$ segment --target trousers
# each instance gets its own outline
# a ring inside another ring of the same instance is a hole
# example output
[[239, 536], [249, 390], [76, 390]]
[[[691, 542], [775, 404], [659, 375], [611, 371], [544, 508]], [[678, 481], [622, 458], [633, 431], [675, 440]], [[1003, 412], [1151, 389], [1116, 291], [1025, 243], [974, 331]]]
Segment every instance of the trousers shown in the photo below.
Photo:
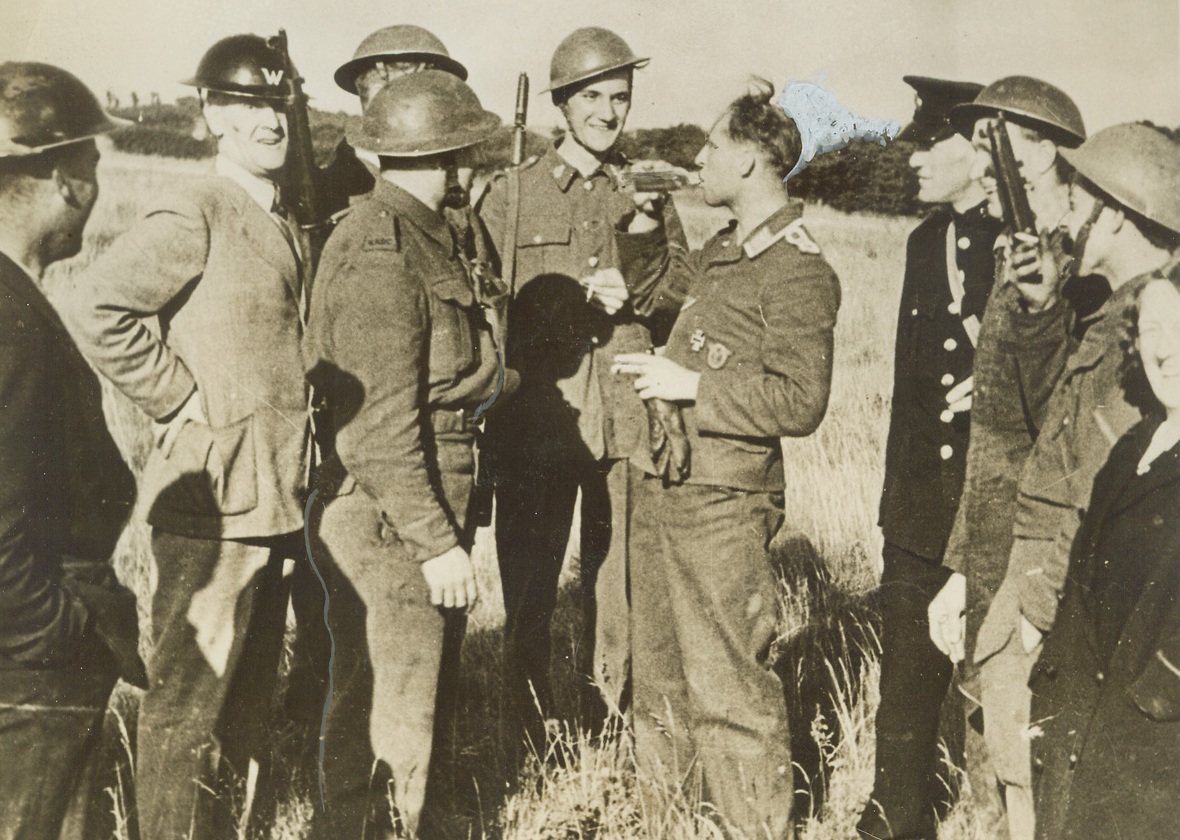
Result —
[[657, 478], [641, 481], [636, 492], [632, 541], [633, 667], [635, 752], [640, 771], [659, 786], [697, 785], [724, 820], [750, 837], [792, 838], [793, 775], [788, 724], [781, 683], [769, 666], [770, 647], [776, 635], [777, 584], [769, 562], [769, 545], [783, 518], [781, 496], [702, 485], [663, 487]]
[[[457, 672], [466, 623], [464, 612], [434, 607], [420, 564], [415, 562], [382, 516], [378, 503], [350, 480], [313, 515], [312, 560], [328, 582], [328, 624], [331, 634], [332, 662], [319, 784], [311, 791], [318, 804], [313, 835], [324, 840], [359, 840], [397, 833], [417, 837], [421, 824], [430, 819], [428, 784], [436, 740], [443, 738], [457, 707]], [[438, 442], [439, 481], [443, 495], [459, 529], [463, 548], [470, 548], [469, 506], [474, 479], [472, 440]]]
[[[245, 808], [251, 825], [262, 825], [273, 813], [274, 801], [266, 723], [276, 682], [285, 626], [289, 590], [283, 576], [284, 561], [295, 558], [302, 540], [302, 534], [248, 541], [214, 540], [185, 537], [153, 529], [152, 542], [158, 581], [152, 604], [153, 653], [148, 668], [150, 684], [141, 704], [137, 742], [137, 794], [142, 836], [154, 840], [200, 840], [233, 836]], [[252, 805], [244, 800], [252, 763], [257, 767]]]
[[521, 459], [505, 466], [496, 486], [496, 542], [506, 615], [505, 628], [506, 679], [512, 707], [530, 742], [539, 750], [544, 750], [544, 719], [553, 716], [553, 692], [550, 679], [551, 623], [556, 606], [559, 580], [572, 525], [576, 499], [581, 489], [581, 554], [579, 592], [584, 614], [577, 666], [582, 682], [580, 701], [583, 724], [592, 730], [601, 724], [607, 711], [621, 711], [626, 707], [630, 627], [627, 577], [633, 489], [642, 473], [624, 459], [576, 462]]
[[863, 837], [935, 840], [937, 812], [945, 810], [954, 790], [953, 773], [941, 769], [940, 731], [945, 737], [952, 760], [961, 760], [963, 713], [942, 716], [941, 709], [947, 700], [954, 665], [930, 640], [927, 607], [949, 577], [949, 571], [937, 563], [886, 542], [883, 551], [884, 570], [876, 597], [881, 620], [881, 651], [880, 701], [876, 718], [876, 750], [873, 792], [857, 827]]
[[118, 676], [110, 655], [96, 646], [92, 656], [89, 651], [82, 655], [77, 668], [47, 671], [0, 671], [0, 776], [0, 840], [77, 840], [97, 836], [94, 827], [86, 825], [94, 798], [103, 794], [95, 788], [95, 753], [109, 696]]

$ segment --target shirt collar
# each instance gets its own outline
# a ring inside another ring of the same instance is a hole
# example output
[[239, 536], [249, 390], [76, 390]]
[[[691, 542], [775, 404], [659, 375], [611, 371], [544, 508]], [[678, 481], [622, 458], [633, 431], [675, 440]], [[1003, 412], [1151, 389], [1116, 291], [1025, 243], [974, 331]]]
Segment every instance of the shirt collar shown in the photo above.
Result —
[[442, 215], [434, 212], [418, 199], [397, 185], [383, 178], [378, 177], [372, 198], [389, 206], [401, 218], [412, 224], [440, 245], [452, 257], [456, 252], [456, 242], [450, 226]]
[[274, 182], [250, 173], [238, 164], [219, 154], [215, 161], [215, 168], [216, 174], [228, 178], [243, 188], [251, 199], [269, 215], [274, 209], [277, 192]]
[[[582, 173], [561, 154], [560, 147], [551, 144], [540, 164], [553, 176], [559, 187], [563, 192], [567, 192], [573, 183]], [[611, 182], [612, 186], [616, 185], [618, 169], [625, 161], [621, 154], [612, 151], [608, 160], [604, 162], [584, 180], [592, 178], [599, 174], [603, 175]]]
[[802, 217], [803, 209], [803, 201], [796, 199], [788, 199], [786, 203], [761, 223], [747, 236], [742, 244], [742, 248], [750, 259], [755, 259], [777, 241], [788, 233], [788, 228]]

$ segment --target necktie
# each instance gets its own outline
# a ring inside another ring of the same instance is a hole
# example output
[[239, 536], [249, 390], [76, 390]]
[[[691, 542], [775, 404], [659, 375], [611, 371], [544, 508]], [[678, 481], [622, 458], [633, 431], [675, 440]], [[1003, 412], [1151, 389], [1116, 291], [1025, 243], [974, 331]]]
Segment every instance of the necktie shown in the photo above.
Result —
[[282, 201], [279, 190], [276, 186], [274, 201], [272, 205], [271, 215], [287, 243], [295, 259], [297, 268], [297, 286], [299, 290], [299, 313], [301, 321], [306, 322], [308, 303], [306, 296], [306, 287], [303, 276], [303, 269], [304, 257], [301, 246], [301, 238], [300, 233]]

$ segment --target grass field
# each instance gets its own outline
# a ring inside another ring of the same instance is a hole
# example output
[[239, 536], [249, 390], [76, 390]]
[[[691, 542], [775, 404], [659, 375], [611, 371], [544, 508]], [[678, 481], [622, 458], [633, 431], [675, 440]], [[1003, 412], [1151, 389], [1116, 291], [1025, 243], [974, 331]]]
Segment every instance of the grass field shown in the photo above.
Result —
[[[784, 571], [780, 674], [785, 677], [802, 756], [823, 758], [806, 773], [817, 783], [825, 780], [827, 793], [802, 823], [803, 840], [852, 837], [854, 821], [871, 788], [877, 667], [872, 620], [862, 601], [878, 574], [880, 538], [875, 525], [888, 412], [893, 338], [906, 234], [913, 220], [886, 217], [848, 216], [820, 207], [809, 208], [804, 220], [841, 278], [843, 301], [837, 329], [835, 376], [829, 413], [815, 436], [784, 442], [787, 470], [785, 535], [806, 535], [818, 550], [818, 563], [811, 562], [798, 537], [784, 540], [778, 552]], [[640, 811], [626, 738], [610, 746], [591, 745], [581, 733], [569, 732], [564, 762], [533, 762], [518, 774], [499, 741], [502, 608], [494, 552], [486, 532], [478, 540], [476, 554], [481, 595], [465, 647], [459, 719], [451, 747], [436, 759], [434, 781], [440, 794], [437, 833], [444, 837], [523, 839], [713, 838], [722, 836], [693, 801], [670, 800], [658, 813]], [[147, 196], [208, 170], [208, 164], [125, 156], [107, 150], [100, 172], [102, 194], [79, 258], [55, 267], [45, 281], [51, 298], [72, 283], [78, 271], [136, 218]], [[562, 603], [555, 633], [554, 668], [560, 703], [571, 712], [576, 708], [573, 650], [578, 614], [568, 598]], [[133, 469], [140, 470], [147, 451], [147, 425], [137, 411], [108, 389], [108, 420]], [[121, 577], [139, 592], [145, 620], [150, 594], [150, 562], [144, 524], [131, 524], [116, 559]], [[293, 778], [271, 837], [302, 838], [310, 809], [305, 780]], [[688, 196], [680, 204], [690, 238], [698, 245], [726, 220]], [[942, 836], [946, 840], [996, 836], [964, 803], [949, 815]], [[124, 767], [124, 783], [110, 791], [121, 823], [134, 805]], [[135, 691], [121, 689], [113, 705], [134, 730]], [[276, 714], [275, 756], [280, 766], [290, 766]], [[114, 756], [123, 751], [116, 737], [109, 749]], [[117, 836], [134, 836], [124, 824]]]

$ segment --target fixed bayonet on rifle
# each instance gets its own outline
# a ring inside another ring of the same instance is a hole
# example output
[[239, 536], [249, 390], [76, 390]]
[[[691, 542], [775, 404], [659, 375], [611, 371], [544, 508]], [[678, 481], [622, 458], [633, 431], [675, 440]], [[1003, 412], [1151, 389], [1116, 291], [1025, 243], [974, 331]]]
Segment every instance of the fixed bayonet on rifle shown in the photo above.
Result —
[[501, 253], [503, 254], [502, 265], [503, 280], [507, 284], [510, 301], [515, 295], [516, 287], [515, 266], [520, 217], [520, 168], [524, 161], [525, 149], [529, 83], [527, 74], [522, 72], [518, 79], [512, 139], [512, 151], [511, 166], [507, 172], [508, 184], [508, 209], [506, 233]]
[[[1012, 233], [1024, 233], [1037, 237], [1036, 220], [1030, 206], [1020, 170], [1013, 152], [1004, 116], [1001, 114], [988, 122], [987, 133], [991, 148], [992, 164], [1005, 227]], [[1034, 282], [1035, 278], [1026, 278], [1024, 282]]]
[[281, 54], [291, 91], [287, 103], [288, 152], [283, 175], [283, 201], [298, 224], [301, 251], [304, 259], [303, 274], [305, 287], [309, 285], [331, 228], [318, 200], [316, 184], [317, 176], [309, 117], [308, 98], [302, 88], [303, 81], [290, 58], [286, 32], [280, 28], [278, 35], [269, 39], [270, 46]]

